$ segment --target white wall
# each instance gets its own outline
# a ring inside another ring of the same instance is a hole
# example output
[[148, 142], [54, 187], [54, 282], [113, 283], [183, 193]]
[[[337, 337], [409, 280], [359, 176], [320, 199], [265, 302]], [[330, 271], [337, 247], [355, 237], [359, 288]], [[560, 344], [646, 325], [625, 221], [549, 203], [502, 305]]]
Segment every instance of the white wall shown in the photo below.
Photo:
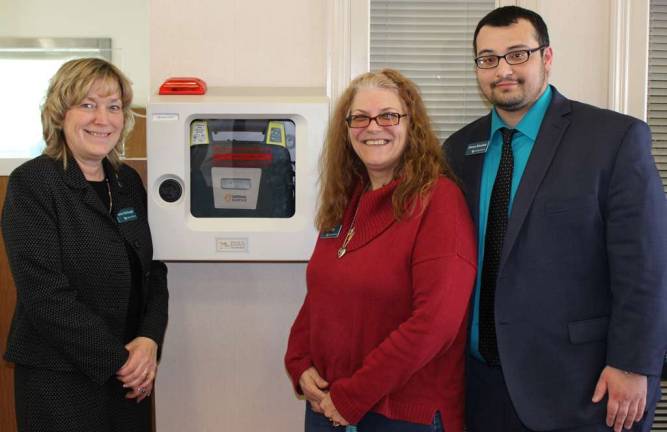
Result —
[[304, 404], [296, 399], [284, 369], [282, 360], [290, 327], [305, 294], [305, 264], [263, 263], [169, 263], [170, 315], [162, 362], [159, 367], [156, 406], [157, 428], [158, 432], [211, 431], [297, 431], [302, 428]]
[[132, 81], [135, 94], [134, 101], [136, 105], [145, 106], [149, 89], [148, 82], [148, 0], [116, 0], [109, 2], [98, 2], [87, 0], [0, 0], [0, 36], [9, 37], [111, 37], [114, 63], [122, 69]]
[[[325, 87], [325, 69], [324, 12], [326, 0], [291, 0], [279, 1], [257, 0], [151, 0], [150, 41], [151, 83], [154, 87], [170, 76], [194, 75], [204, 79], [210, 86], [258, 86]], [[194, 11], [186, 14], [185, 9]]]
[[554, 62], [550, 80], [565, 96], [598, 106], [613, 109], [646, 120], [648, 52], [648, 34], [649, 0], [498, 0], [501, 5], [514, 4], [534, 10], [544, 18], [549, 29], [551, 44], [554, 49]]
[[610, 0], [547, 0], [537, 1], [533, 0], [525, 3], [534, 3], [534, 7], [527, 5], [540, 14], [547, 24], [554, 53], [554, 60], [550, 82], [568, 97], [603, 107], [609, 107], [609, 46]]
[[[302, 429], [304, 404], [296, 399], [283, 366], [287, 335], [305, 294], [305, 263], [168, 263], [171, 299], [169, 325], [159, 375], [156, 404], [158, 432], [207, 431], [297, 431]], [[152, 0], [150, 6], [150, 76], [153, 90], [169, 75], [192, 75], [201, 77], [211, 86], [274, 86], [325, 87], [326, 68], [325, 49], [325, 0]], [[185, 8], [198, 12], [192, 14], [184, 13]]]

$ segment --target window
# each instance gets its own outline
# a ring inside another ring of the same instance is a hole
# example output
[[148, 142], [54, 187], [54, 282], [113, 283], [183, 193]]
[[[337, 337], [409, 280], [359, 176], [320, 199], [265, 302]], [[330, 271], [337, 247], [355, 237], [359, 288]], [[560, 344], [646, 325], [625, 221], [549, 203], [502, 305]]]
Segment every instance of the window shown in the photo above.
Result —
[[0, 40], [0, 80], [3, 84], [3, 95], [0, 104], [0, 158], [15, 159], [25, 159], [40, 155], [44, 146], [41, 131], [40, 107], [47, 91], [49, 80], [63, 63], [74, 58], [94, 56], [111, 60], [111, 39], [75, 38], [2, 38]]
[[387, 67], [398, 69], [419, 85], [437, 134], [443, 140], [466, 124], [487, 113], [490, 109], [479, 92], [474, 72], [472, 41], [474, 30], [480, 19], [495, 7], [495, 0], [370, 0], [370, 69], [375, 70]]
[[[653, 141], [653, 152], [664, 186], [667, 193], [667, 0], [651, 0], [650, 5], [648, 87], [647, 122], [651, 128]], [[667, 401], [665, 397], [667, 389], [667, 356], [666, 354], [661, 385], [663, 396], [657, 407], [652, 431], [667, 431]]]
[[650, 7], [649, 50], [648, 95], [647, 121], [652, 130], [653, 142], [653, 151], [660, 174], [667, 192], [667, 0], [651, 0]]

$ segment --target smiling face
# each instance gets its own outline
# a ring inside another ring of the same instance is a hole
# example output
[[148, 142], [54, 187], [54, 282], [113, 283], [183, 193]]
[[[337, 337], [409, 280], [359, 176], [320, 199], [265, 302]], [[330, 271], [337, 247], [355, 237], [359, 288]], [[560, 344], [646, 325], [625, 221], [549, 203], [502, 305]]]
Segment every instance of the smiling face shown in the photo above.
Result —
[[114, 82], [107, 82], [96, 80], [92, 85], [85, 98], [66, 112], [64, 120], [63, 127], [66, 143], [74, 158], [79, 164], [95, 162], [100, 163], [119, 142], [123, 128], [124, 122], [123, 109], [119, 86]]
[[[552, 59], [552, 49], [548, 47], [541, 52], [537, 51], [533, 52], [526, 63], [514, 65], [508, 65], [504, 59], [500, 59], [499, 65], [491, 69], [475, 69], [480, 89], [491, 103], [495, 105], [502, 117], [504, 113], [516, 118], [524, 115], [546, 88], [548, 75], [551, 67]], [[533, 49], [539, 46], [535, 30], [530, 22], [524, 19], [519, 19], [517, 23], [504, 27], [483, 26], [480, 30], [476, 40], [477, 51], [476, 56], [489, 55], [504, 55], [510, 51]]]
[[[349, 136], [353, 149], [365, 166], [368, 173], [372, 188], [376, 189], [388, 183], [393, 179], [395, 170], [406, 147], [409, 117], [402, 117], [398, 125], [390, 126], [379, 126], [376, 121], [371, 121], [367, 127], [361, 128], [349, 128]], [[370, 117], [374, 117], [384, 113], [393, 113], [404, 114], [406, 111], [396, 91], [382, 88], [361, 88], [356, 93], [351, 103], [350, 115], [362, 115]]]

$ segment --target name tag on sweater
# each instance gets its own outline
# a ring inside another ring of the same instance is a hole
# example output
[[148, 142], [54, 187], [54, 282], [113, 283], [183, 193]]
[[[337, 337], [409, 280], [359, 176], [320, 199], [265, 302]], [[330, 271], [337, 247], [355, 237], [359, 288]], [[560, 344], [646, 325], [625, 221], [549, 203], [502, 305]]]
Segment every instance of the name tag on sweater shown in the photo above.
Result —
[[126, 208], [119, 210], [117, 214], [116, 215], [116, 219], [118, 223], [124, 223], [136, 220], [138, 219], [138, 217], [134, 209], [132, 208]]
[[320, 238], [325, 238], [323, 239], [330, 238], [338, 238], [342, 228], [342, 224], [337, 226], [327, 231], [325, 231], [320, 234]]

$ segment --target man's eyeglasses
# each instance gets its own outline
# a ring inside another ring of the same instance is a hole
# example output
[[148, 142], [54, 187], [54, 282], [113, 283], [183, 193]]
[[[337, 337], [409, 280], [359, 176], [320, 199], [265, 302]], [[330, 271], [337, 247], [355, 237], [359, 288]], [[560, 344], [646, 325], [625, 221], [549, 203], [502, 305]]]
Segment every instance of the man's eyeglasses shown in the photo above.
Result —
[[393, 112], [385, 112], [387, 113], [382, 113], [374, 117], [370, 117], [365, 115], [351, 115], [346, 118], [346, 122], [350, 128], [364, 128], [369, 126], [371, 121], [375, 121], [377, 125], [382, 127], [399, 125], [400, 119], [407, 116], [407, 114], [401, 114]]
[[533, 49], [519, 50], [509, 52], [502, 56], [496, 55], [488, 55], [480, 56], [474, 59], [477, 68], [482, 69], [491, 69], [497, 67], [502, 57], [510, 65], [516, 65], [524, 63], [528, 61], [532, 53], [536, 51], [545, 49], [548, 45], [543, 45]]

